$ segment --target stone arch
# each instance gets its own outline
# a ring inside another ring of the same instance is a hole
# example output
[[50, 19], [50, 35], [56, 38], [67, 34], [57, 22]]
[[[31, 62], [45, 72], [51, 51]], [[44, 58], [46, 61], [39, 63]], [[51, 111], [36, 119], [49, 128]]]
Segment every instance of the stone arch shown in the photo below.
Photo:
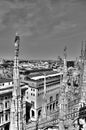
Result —
[[38, 117], [42, 116], [41, 115], [41, 110], [39, 110], [38, 113]]

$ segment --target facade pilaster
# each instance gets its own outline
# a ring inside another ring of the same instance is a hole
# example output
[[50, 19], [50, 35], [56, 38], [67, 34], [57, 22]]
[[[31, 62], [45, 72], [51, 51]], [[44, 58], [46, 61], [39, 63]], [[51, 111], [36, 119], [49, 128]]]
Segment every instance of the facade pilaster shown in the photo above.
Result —
[[43, 97], [42, 110], [42, 118], [47, 118], [47, 105], [46, 92], [46, 75], [44, 73], [44, 93]]

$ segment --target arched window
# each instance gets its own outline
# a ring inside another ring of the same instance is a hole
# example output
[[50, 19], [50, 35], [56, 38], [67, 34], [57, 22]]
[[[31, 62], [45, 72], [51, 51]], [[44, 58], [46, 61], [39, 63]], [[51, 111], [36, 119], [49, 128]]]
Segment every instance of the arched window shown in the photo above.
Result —
[[52, 103], [50, 106], [50, 112], [52, 109]]
[[53, 111], [55, 108], [55, 103], [53, 103]]
[[54, 101], [53, 100], [53, 96], [50, 97], [50, 102]]
[[32, 117], [35, 117], [35, 113], [32, 109]]
[[42, 116], [41, 115], [41, 110], [39, 110], [38, 113], [38, 117]]

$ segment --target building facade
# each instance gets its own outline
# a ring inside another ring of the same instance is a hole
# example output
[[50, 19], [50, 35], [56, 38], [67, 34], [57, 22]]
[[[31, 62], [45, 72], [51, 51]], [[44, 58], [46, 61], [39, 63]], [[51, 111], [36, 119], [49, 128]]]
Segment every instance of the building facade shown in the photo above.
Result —
[[[46, 106], [46, 116], [48, 117], [54, 115], [56, 114], [54, 113], [58, 114], [57, 111], [59, 111], [58, 108], [58, 103], [59, 95], [60, 85], [62, 84], [60, 84], [63, 77], [63, 73], [59, 73], [52, 71], [53, 72], [49, 71], [51, 72], [45, 72], [46, 74], [44, 75], [45, 74], [40, 74], [40, 73], [34, 76], [35, 75], [31, 75], [31, 77], [29, 74], [29, 78], [27, 78], [23, 81], [26, 83], [27, 83], [29, 88], [28, 89], [27, 91], [26, 89], [26, 101], [31, 104], [31, 109], [29, 109], [29, 113], [30, 115], [28, 120], [31, 119], [29, 120], [35, 121], [39, 118], [42, 119], [42, 113], [43, 115], [42, 111], [44, 102], [44, 99], [43, 101], [45, 91], [44, 88], [44, 79], [46, 78], [46, 105], [45, 108]], [[46, 77], [44, 76], [46, 75]]]
[[[13, 85], [14, 87], [13, 79], [1, 79], [0, 82], [0, 130], [9, 130], [10, 122], [10, 111], [12, 99], [12, 95]], [[22, 100], [24, 98], [25, 94], [25, 90], [28, 89], [28, 86], [23, 83], [21, 83], [20, 88], [21, 86]]]

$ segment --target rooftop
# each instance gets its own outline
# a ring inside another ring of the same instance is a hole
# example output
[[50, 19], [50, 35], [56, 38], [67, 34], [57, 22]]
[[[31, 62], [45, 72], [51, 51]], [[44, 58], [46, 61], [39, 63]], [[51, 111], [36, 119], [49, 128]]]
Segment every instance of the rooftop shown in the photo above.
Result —
[[[12, 93], [13, 87], [13, 83], [12, 85], [0, 86], [0, 95], [2, 95], [6, 93]], [[24, 83], [20, 83], [21, 91], [28, 89], [28, 86]]]
[[[0, 78], [0, 95], [4, 95], [3, 94], [12, 92], [14, 84], [13, 83], [12, 84], [13, 80], [12, 78], [7, 79], [5, 78]], [[22, 90], [26, 90], [27, 88], [26, 84], [24, 82], [20, 82], [21, 91]], [[4, 85], [2, 84], [4, 83], [8, 83], [8, 84]], [[11, 81], [11, 84], [9, 84], [10, 83]]]
[[51, 77], [56, 76], [64, 73], [61, 72], [59, 73], [55, 71], [48, 71], [50, 72], [38, 73], [34, 75], [29, 75], [30, 79], [37, 80], [44, 78], [46, 76], [47, 77]]
[[39, 72], [40, 73], [52, 71], [52, 69], [34, 69], [32, 70], [24, 70], [23, 74], [26, 75], [34, 73], [32, 74], [37, 73]]

